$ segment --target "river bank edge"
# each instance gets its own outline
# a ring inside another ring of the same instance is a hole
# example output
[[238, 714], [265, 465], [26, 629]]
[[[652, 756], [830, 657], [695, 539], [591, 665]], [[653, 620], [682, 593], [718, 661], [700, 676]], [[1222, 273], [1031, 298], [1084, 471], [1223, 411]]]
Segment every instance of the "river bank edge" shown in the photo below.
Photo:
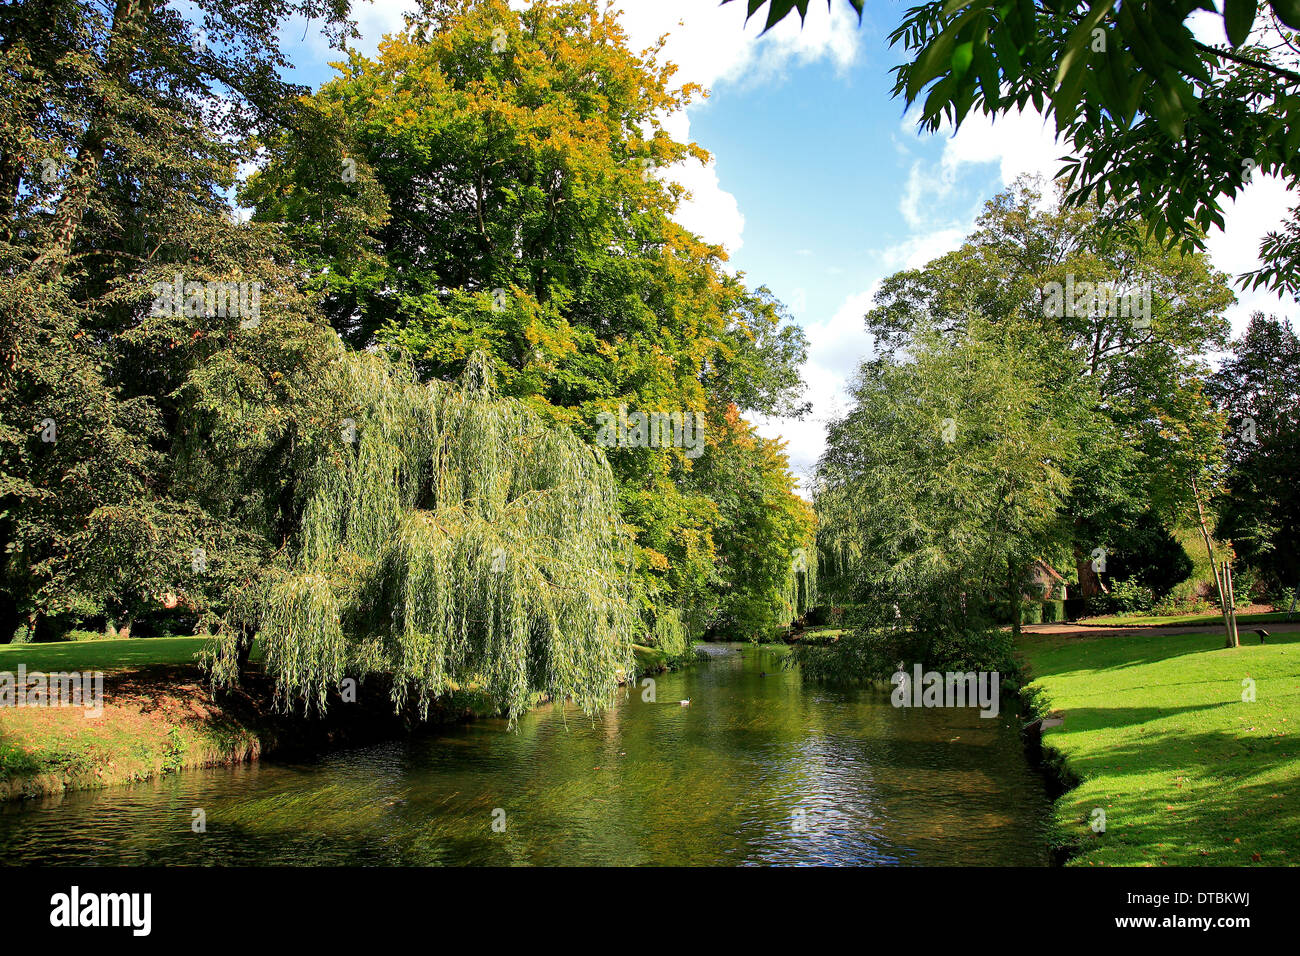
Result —
[[1051, 807], [1051, 815], [1047, 824], [1047, 849], [1051, 866], [1062, 867], [1083, 852], [1083, 848], [1062, 825], [1058, 814], [1060, 798], [1080, 785], [1082, 779], [1071, 766], [1066, 756], [1043, 736], [1043, 728], [1052, 726], [1059, 715], [1052, 709], [1051, 701], [1022, 664], [1017, 670], [1013, 680], [1020, 713], [1025, 721], [1021, 729], [1021, 738], [1027, 760], [1043, 779]]
[[[431, 707], [425, 720], [412, 708], [395, 714], [386, 686], [375, 680], [360, 682], [354, 702], [332, 706], [324, 715], [310, 717], [276, 708], [273, 682], [257, 669], [248, 670], [240, 687], [213, 693], [199, 664], [148, 664], [104, 673], [104, 712], [93, 718], [79, 708], [24, 707], [0, 709], [0, 804], [52, 798], [64, 794], [149, 781], [178, 771], [238, 765], [268, 756], [313, 757], [341, 748], [378, 743], [469, 721], [499, 716], [497, 706], [484, 694], [473, 689], [458, 691]], [[637, 677], [681, 667], [694, 657], [673, 658], [659, 650], [636, 646]], [[546, 695], [538, 695], [533, 707], [546, 702]]]

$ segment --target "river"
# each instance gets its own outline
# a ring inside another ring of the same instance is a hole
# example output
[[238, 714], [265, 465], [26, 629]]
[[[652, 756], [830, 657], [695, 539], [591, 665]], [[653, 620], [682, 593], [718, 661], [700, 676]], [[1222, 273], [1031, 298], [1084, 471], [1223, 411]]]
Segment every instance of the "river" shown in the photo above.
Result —
[[[1044, 837], [1049, 805], [1041, 777], [1025, 762], [1009, 698], [999, 719], [980, 718], [976, 709], [894, 709], [886, 692], [805, 686], [796, 670], [783, 668], [783, 647], [711, 647], [715, 659], [655, 677], [653, 703], [640, 686], [593, 722], [570, 708], [546, 705], [523, 717], [513, 732], [500, 720], [482, 720], [380, 745], [344, 750], [307, 763], [267, 760], [251, 765], [174, 774], [152, 782], [0, 806], [0, 857], [5, 864], [202, 865], [562, 865], [705, 864], [1046, 865]], [[205, 832], [194, 831], [200, 810]]]

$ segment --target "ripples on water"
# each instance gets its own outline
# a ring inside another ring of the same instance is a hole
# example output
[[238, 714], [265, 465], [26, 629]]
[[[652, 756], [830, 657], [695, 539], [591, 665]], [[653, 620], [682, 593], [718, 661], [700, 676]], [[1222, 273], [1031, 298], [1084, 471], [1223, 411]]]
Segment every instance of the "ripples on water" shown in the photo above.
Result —
[[[569, 709], [548, 706], [522, 718], [515, 733], [491, 719], [379, 746], [337, 752], [313, 764], [276, 762], [175, 775], [153, 782], [0, 808], [0, 852], [5, 863], [396, 865], [738, 864], [1031, 865], [1046, 863], [1043, 829], [1048, 807], [1041, 780], [1025, 763], [1011, 713], [985, 720], [974, 710], [894, 709], [885, 691], [840, 691], [803, 685], [797, 671], [782, 669], [783, 649], [749, 647], [682, 670], [656, 677], [657, 703], [644, 703], [640, 687], [594, 722]], [[191, 833], [191, 811], [206, 811], [207, 833]], [[497, 809], [505, 811], [505, 832], [491, 829]]]

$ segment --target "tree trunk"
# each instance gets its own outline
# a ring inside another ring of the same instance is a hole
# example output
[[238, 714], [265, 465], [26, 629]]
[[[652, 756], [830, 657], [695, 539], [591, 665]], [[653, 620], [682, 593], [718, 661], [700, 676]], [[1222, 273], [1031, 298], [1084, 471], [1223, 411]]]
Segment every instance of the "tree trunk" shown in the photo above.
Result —
[[1235, 590], [1232, 576], [1231, 561], [1225, 561], [1223, 567], [1223, 577], [1225, 585], [1229, 618], [1229, 633], [1230, 647], [1240, 647], [1235, 604]]
[[248, 666], [253, 642], [252, 636], [241, 636], [237, 645], [237, 674], [241, 679]]
[[1209, 535], [1198, 487], [1195, 478], [1192, 478], [1192, 485], [1197, 509], [1200, 528], [1210, 561], [1211, 570], [1214, 575], [1216, 587], [1225, 624], [1226, 647], [1236, 647], [1233, 637], [1232, 627], [1224, 583], [1217, 564], [1211, 540]]
[[1090, 553], [1084, 551], [1080, 545], [1075, 543], [1075, 553], [1076, 569], [1079, 581], [1079, 585], [1077, 597], [1084, 598], [1094, 596], [1103, 592], [1099, 577], [1092, 567], [1092, 558]]

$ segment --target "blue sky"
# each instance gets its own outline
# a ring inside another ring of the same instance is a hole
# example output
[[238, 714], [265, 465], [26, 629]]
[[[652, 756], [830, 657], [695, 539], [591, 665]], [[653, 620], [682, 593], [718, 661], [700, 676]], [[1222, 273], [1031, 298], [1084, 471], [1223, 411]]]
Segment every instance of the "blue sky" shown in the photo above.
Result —
[[[843, 386], [871, 347], [861, 321], [878, 281], [901, 268], [917, 266], [958, 245], [986, 200], [1021, 173], [1052, 174], [1062, 151], [1038, 116], [969, 120], [958, 134], [918, 135], [891, 94], [891, 68], [899, 59], [886, 40], [907, 4], [889, 0], [871, 2], [861, 27], [845, 3], [813, 4], [801, 30], [796, 15], [761, 39], [759, 16], [746, 28], [744, 2], [718, 6], [714, 0], [617, 0], [633, 46], [643, 48], [664, 32], [671, 35], [664, 55], [680, 66], [676, 80], [698, 82], [713, 92], [669, 125], [679, 139], [696, 141], [714, 155], [709, 168], [693, 164], [666, 172], [694, 192], [677, 216], [687, 226], [728, 248], [733, 267], [745, 273], [750, 286], [767, 285], [790, 307], [810, 338], [810, 357], [804, 374], [815, 409], [809, 420], [760, 422], [761, 431], [787, 439], [793, 470], [806, 477], [822, 450], [825, 421], [844, 409]], [[1253, 267], [1258, 240], [1294, 201], [1280, 184], [1259, 178], [1228, 212], [1228, 233], [1211, 236], [1210, 253], [1217, 267], [1235, 274]], [[318, 28], [298, 22], [283, 31], [297, 81], [314, 87], [332, 74]], [[365, 38], [360, 51], [371, 54], [383, 33], [402, 28], [403, 0], [376, 0], [353, 8]], [[1253, 293], [1229, 313], [1238, 330], [1255, 307], [1297, 318], [1296, 304]], [[1206, 21], [1200, 38], [1218, 41], [1221, 21]]]

